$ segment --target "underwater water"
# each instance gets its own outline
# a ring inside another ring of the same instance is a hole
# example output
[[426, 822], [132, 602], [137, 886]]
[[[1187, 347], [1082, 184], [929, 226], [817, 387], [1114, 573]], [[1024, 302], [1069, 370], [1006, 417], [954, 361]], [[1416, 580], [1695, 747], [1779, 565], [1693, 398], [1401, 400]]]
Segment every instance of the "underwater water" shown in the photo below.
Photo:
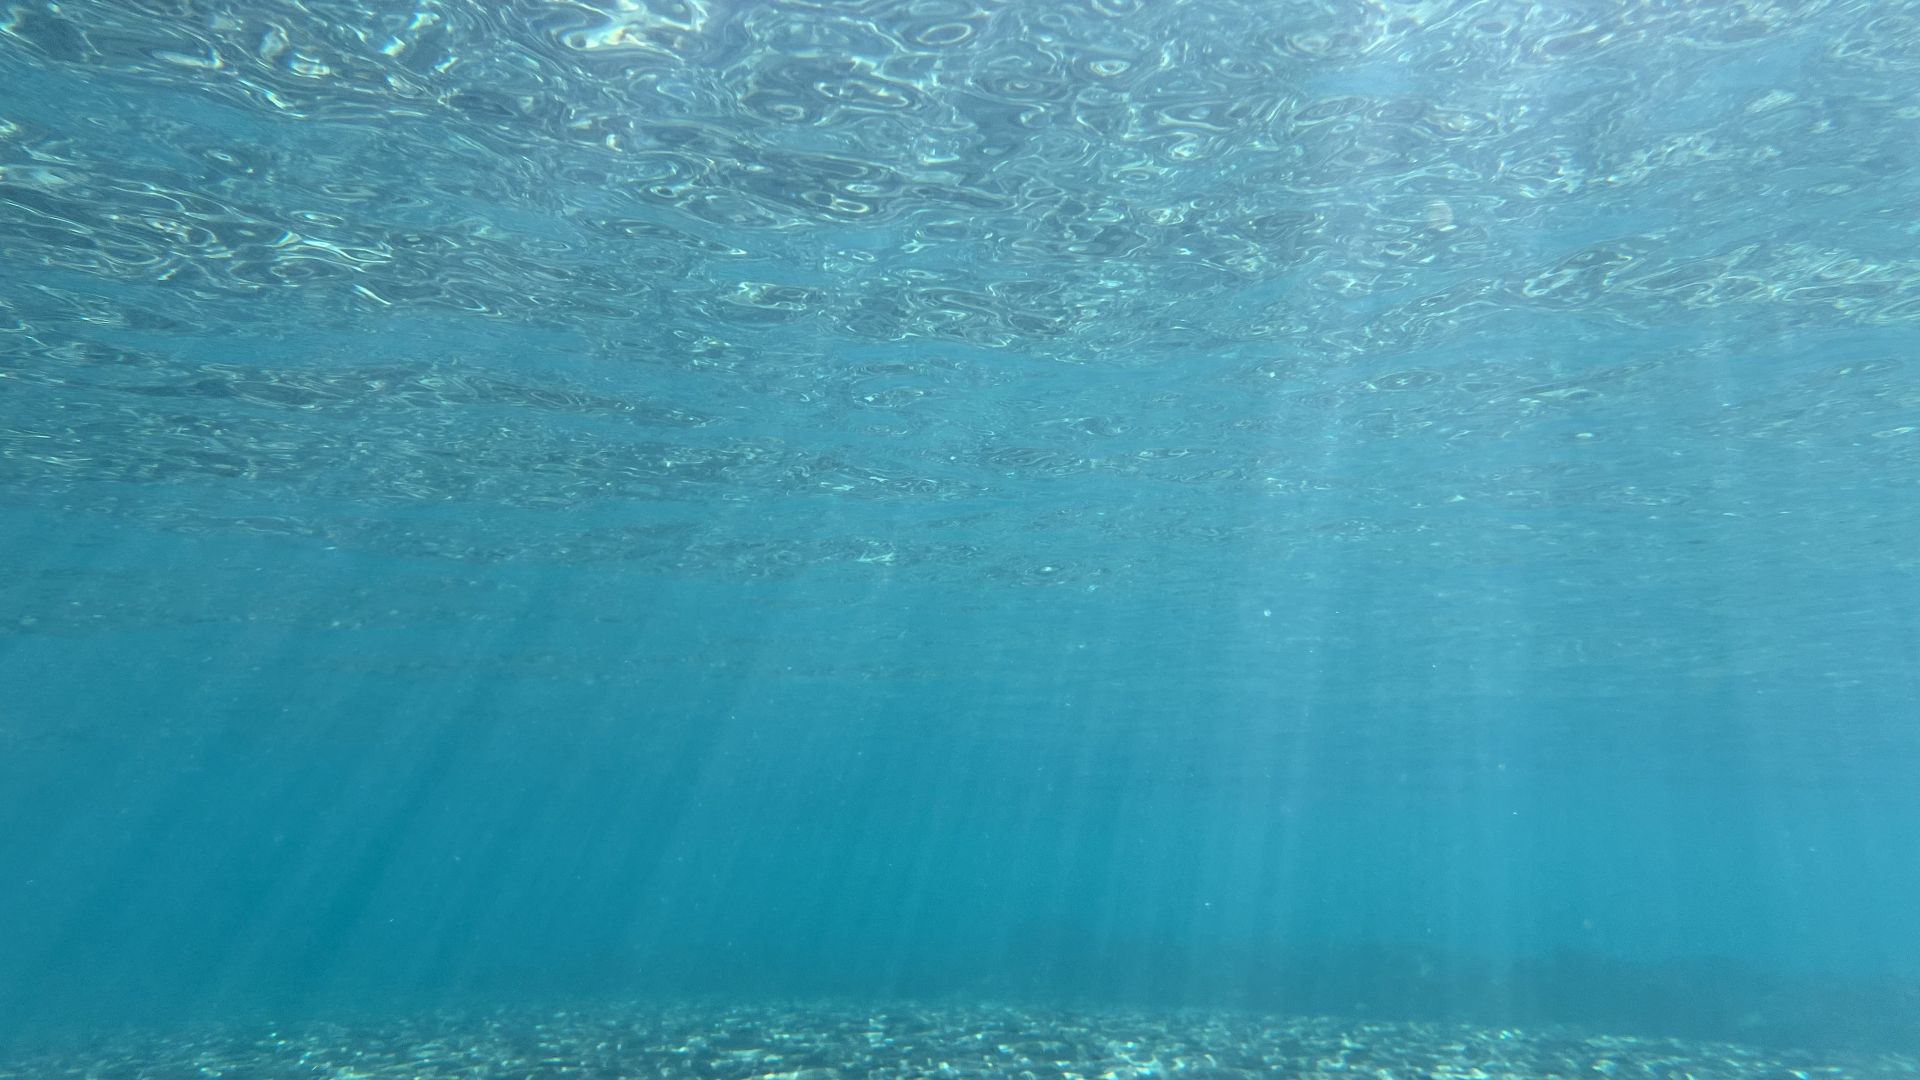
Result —
[[1920, 4], [1858, 0], [1327, 0], [8, 0], [0, 5], [0, 1044], [0, 1076], [1509, 1076], [1880, 1077], [1920, 1073], [1920, 76]]

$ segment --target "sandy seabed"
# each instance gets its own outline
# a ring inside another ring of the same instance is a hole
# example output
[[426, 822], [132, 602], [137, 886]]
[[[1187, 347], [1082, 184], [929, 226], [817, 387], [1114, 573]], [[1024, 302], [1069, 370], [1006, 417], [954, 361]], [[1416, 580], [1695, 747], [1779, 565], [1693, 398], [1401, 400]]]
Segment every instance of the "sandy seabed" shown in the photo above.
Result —
[[715, 1080], [844, 1080], [891, 1077], [1119, 1080], [1336, 1077], [1354, 1080], [1545, 1080], [1549, 1078], [1695, 1080], [1873, 1080], [1920, 1076], [1920, 1059], [1893, 1055], [1825, 1054], [1673, 1040], [1312, 1017], [1290, 1018], [1214, 1012], [1077, 1011], [1008, 1006], [828, 1004], [649, 1004], [551, 1010], [426, 1015], [352, 1024], [197, 1025], [174, 1032], [132, 1031], [0, 1061], [3, 1080], [248, 1080], [285, 1077], [348, 1080], [711, 1078]]

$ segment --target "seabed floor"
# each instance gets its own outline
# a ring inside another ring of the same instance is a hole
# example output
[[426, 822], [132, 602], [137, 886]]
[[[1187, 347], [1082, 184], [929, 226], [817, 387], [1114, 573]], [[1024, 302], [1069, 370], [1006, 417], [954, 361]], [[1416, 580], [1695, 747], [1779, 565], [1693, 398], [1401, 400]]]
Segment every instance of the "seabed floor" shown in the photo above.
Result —
[[1723, 1044], [1462, 1026], [1192, 1012], [1064, 1011], [1007, 1007], [888, 1007], [819, 1004], [735, 1006], [647, 1004], [555, 1011], [433, 1015], [349, 1024], [206, 1026], [95, 1037], [81, 1046], [0, 1060], [0, 1079], [177, 1080], [296, 1078], [351, 1080], [710, 1078], [714, 1080], [844, 1080], [891, 1077], [1121, 1080], [1338, 1077], [1350, 1080], [1545, 1080], [1549, 1078], [1695, 1080], [1876, 1080], [1920, 1076], [1920, 1058], [1785, 1052]]

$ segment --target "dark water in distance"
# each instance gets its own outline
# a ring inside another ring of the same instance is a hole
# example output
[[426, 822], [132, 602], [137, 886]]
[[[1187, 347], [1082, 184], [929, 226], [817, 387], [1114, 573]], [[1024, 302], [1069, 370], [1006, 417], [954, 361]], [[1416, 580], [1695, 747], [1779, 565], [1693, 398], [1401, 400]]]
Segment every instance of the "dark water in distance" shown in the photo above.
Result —
[[190, 1019], [658, 996], [936, 999], [1213, 1007], [1576, 1027], [1794, 1046], [1920, 1050], [1920, 546], [1920, 4], [1091, 2], [14, 0], [0, 26], [0, 1037]]

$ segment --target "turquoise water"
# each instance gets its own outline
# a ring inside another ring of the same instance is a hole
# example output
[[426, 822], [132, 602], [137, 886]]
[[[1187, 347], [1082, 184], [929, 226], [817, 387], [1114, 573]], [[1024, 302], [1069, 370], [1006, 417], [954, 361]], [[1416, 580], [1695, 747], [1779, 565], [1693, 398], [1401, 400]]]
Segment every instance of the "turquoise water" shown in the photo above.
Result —
[[[1067, 1030], [1056, 1013], [1349, 1018], [1387, 1045], [1482, 1046], [1431, 1024], [1819, 1051], [1920, 1053], [1920, 366], [1920, 5], [1905, 3], [1417, 3], [589, 0], [13, 0], [0, 19], [0, 1039], [30, 1044], [137, 1026], [162, 1043], [208, 1024], [416, 1024], [410, 1017], [673, 1002], [651, 1039], [697, 1058], [677, 1024], [805, 1025], [771, 1009], [928, 1008], [956, 1029]], [[1091, 1037], [1056, 1052], [1119, 1077], [1188, 1068]], [[858, 1015], [806, 1067], [847, 1070], [896, 1041]], [[781, 1063], [722, 1057], [739, 1076]]]

